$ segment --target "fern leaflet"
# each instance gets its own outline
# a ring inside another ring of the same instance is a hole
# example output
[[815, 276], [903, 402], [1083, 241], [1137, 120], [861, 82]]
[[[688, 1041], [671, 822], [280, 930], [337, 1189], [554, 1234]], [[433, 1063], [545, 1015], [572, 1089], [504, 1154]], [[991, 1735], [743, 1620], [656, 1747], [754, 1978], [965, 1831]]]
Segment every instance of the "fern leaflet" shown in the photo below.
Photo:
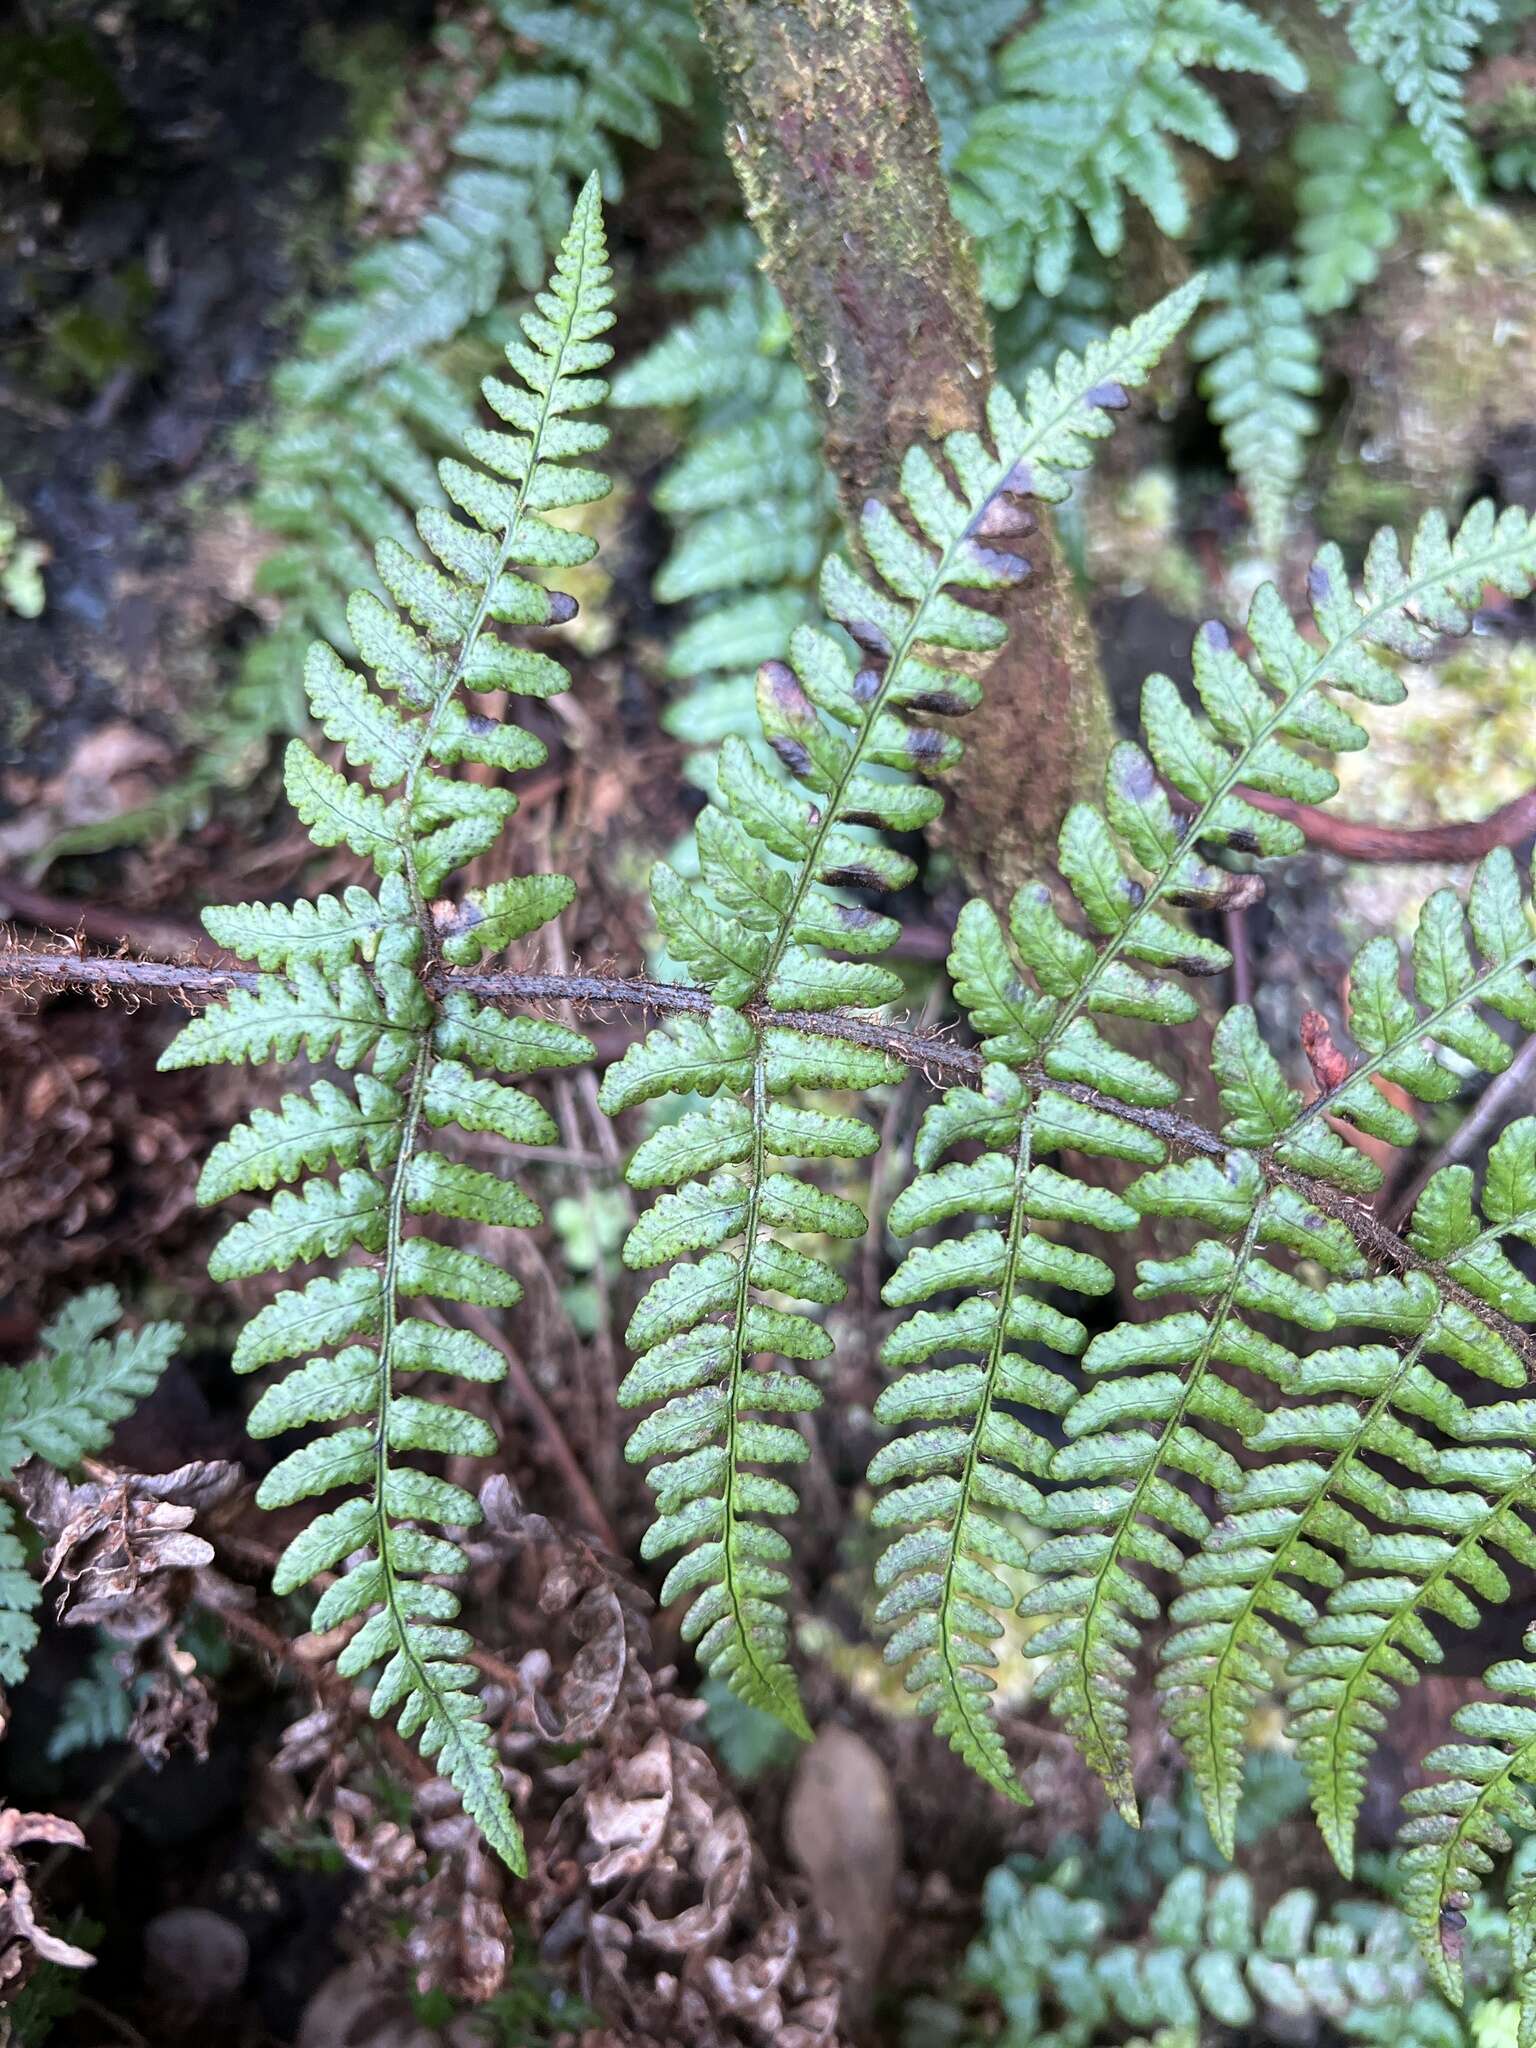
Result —
[[596, 177], [584, 186], [550, 281], [506, 354], [520, 381], [486, 380], [485, 397], [513, 432], [466, 431], [468, 461], [444, 460], [441, 487], [470, 525], [431, 505], [419, 514], [420, 537], [442, 568], [386, 537], [375, 559], [394, 606], [358, 592], [347, 609], [351, 636], [375, 676], [372, 685], [317, 642], [305, 670], [314, 717], [363, 775], [354, 780], [295, 740], [286, 764], [290, 800], [320, 846], [343, 844], [374, 862], [381, 886], [284, 914], [249, 905], [208, 913], [209, 931], [250, 947], [272, 971], [260, 985], [188, 1024], [164, 1057], [168, 1066], [306, 1052], [360, 1072], [353, 1092], [323, 1080], [236, 1129], [207, 1163], [203, 1197], [277, 1187], [271, 1199], [225, 1233], [210, 1264], [221, 1278], [363, 1255], [263, 1309], [236, 1346], [237, 1370], [319, 1352], [260, 1398], [249, 1422], [257, 1437], [316, 1423], [346, 1423], [289, 1454], [267, 1475], [257, 1498], [274, 1507], [344, 1492], [288, 1545], [274, 1579], [283, 1592], [346, 1562], [314, 1610], [318, 1629], [362, 1620], [337, 1662], [346, 1677], [383, 1664], [370, 1704], [435, 1759], [504, 1861], [520, 1871], [525, 1860], [489, 1730], [477, 1717], [473, 1667], [449, 1577], [463, 1570], [463, 1552], [430, 1525], [471, 1526], [480, 1516], [472, 1494], [401, 1459], [402, 1452], [489, 1455], [495, 1434], [467, 1410], [401, 1391], [405, 1373], [499, 1380], [506, 1362], [490, 1343], [409, 1312], [418, 1296], [509, 1307], [520, 1297], [516, 1281], [480, 1254], [407, 1231], [408, 1218], [464, 1219], [499, 1229], [537, 1222], [539, 1210], [510, 1180], [457, 1163], [428, 1141], [448, 1125], [546, 1141], [555, 1128], [536, 1101], [482, 1071], [522, 1074], [588, 1057], [588, 1041], [544, 1020], [505, 1018], [457, 992], [435, 1002], [421, 978], [434, 959], [468, 966], [547, 922], [573, 895], [564, 876], [496, 880], [450, 906], [432, 901], [453, 871], [491, 848], [516, 800], [496, 782], [456, 780], [440, 772], [464, 761], [494, 770], [531, 766], [544, 756], [539, 743], [464, 709], [460, 690], [547, 695], [567, 680], [553, 657], [497, 638], [492, 624], [539, 626], [570, 618], [575, 606], [519, 572], [580, 564], [594, 545], [542, 515], [603, 496], [608, 480], [578, 460], [603, 446], [606, 430], [580, 417], [603, 399], [611, 294]]
[[1285, 258], [1273, 258], [1248, 266], [1226, 265], [1211, 274], [1208, 289], [1211, 310], [1190, 335], [1190, 353], [1204, 365], [1199, 382], [1233, 470], [1247, 498], [1260, 548], [1271, 557], [1282, 547], [1305, 462], [1305, 442], [1316, 426], [1317, 414], [1310, 400], [1321, 388], [1320, 347], [1290, 280]]

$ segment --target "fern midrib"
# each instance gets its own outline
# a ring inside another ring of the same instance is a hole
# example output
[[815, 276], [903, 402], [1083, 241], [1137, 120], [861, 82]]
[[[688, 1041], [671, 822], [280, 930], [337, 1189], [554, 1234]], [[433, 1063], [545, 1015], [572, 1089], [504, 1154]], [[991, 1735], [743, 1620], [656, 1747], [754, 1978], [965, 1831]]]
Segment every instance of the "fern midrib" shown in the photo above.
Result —
[[[1487, 1538], [1490, 1527], [1501, 1514], [1520, 1505], [1522, 1495], [1536, 1494], [1536, 1468], [1528, 1467], [1517, 1480], [1487, 1504], [1487, 1512], [1424, 1579], [1414, 1582], [1410, 1596], [1391, 1611], [1373, 1642], [1359, 1653], [1333, 1712], [1337, 1733], [1327, 1748], [1327, 1781], [1331, 1794], [1328, 1805], [1336, 1857], [1349, 1846], [1339, 1823], [1349, 1800], [1340, 1775], [1345, 1758], [1342, 1734], [1349, 1725], [1362, 1681], [1374, 1673], [1374, 1660], [1390, 1645], [1397, 1630], [1425, 1604], [1433, 1590], [1451, 1576], [1467, 1551]], [[1370, 1565], [1368, 1550], [1351, 1561]], [[1340, 1856], [1341, 1867], [1349, 1874]]]
[[1037, 1049], [1039, 1058], [1057, 1045], [1063, 1032], [1087, 1005], [1105, 971], [1118, 958], [1137, 933], [1141, 920], [1160, 904], [1167, 889], [1217, 809], [1238, 786], [1253, 755], [1277, 733], [1287, 713], [1326, 680], [1326, 672], [1342, 652], [1368, 637], [1381, 620], [1410, 606], [1418, 597], [1443, 587], [1451, 577], [1473, 574], [1479, 562], [1489, 568], [1507, 559], [1518, 561], [1529, 548], [1528, 536], [1505, 547], [1490, 548], [1475, 561], [1450, 565], [1416, 580], [1409, 580], [1395, 595], [1360, 612], [1348, 632], [1328, 644], [1296, 687], [1280, 699], [1260, 728], [1240, 749], [1215, 793], [1191, 816], [1172, 856], [1144, 887], [1143, 897], [1119, 931], [1109, 936], [1081, 983], [1048, 1028]]
[[757, 1640], [746, 1614], [735, 1571], [735, 1534], [738, 1517], [735, 1497], [738, 1466], [739, 1400], [745, 1371], [745, 1321], [751, 1301], [750, 1270], [760, 1224], [760, 1193], [766, 1165], [766, 1061], [759, 1029], [751, 1085], [753, 1132], [747, 1212], [743, 1225], [743, 1247], [731, 1312], [732, 1341], [727, 1379], [722, 1557], [724, 1580], [731, 1611], [746, 1657], [766, 1697], [781, 1703], [784, 1713], [793, 1716], [795, 1703], [786, 1697], [783, 1684], [759, 1656]]
[[1007, 1343], [1007, 1319], [1016, 1284], [1022, 1237], [1030, 1219], [1026, 1203], [1026, 1189], [1032, 1156], [1032, 1136], [1035, 1104], [1033, 1096], [1021, 1122], [1005, 1256], [998, 1297], [998, 1319], [985, 1362], [985, 1378], [959, 1480], [960, 1487], [945, 1566], [940, 1605], [942, 1649], [949, 1693], [980, 1755], [989, 1725], [978, 1728], [967, 1691], [961, 1682], [954, 1650], [950, 1619], [950, 1604], [961, 1541], [982, 1440], [995, 1396], [996, 1379]]
[[[1209, 1368], [1222, 1325], [1235, 1306], [1237, 1290], [1257, 1244], [1264, 1211], [1261, 1200], [1247, 1226], [1229, 1279], [1214, 1313], [1209, 1318], [1200, 1351], [1190, 1365], [1173, 1413], [1166, 1421], [1129, 1500], [1115, 1521], [1109, 1546], [1096, 1571], [1076, 1657], [1090, 1720], [1100, 1739], [1100, 1754], [1112, 1761], [1119, 1745], [1105, 1740], [1094, 1708], [1094, 1667], [1090, 1651], [1111, 1572], [1121, 1565], [1122, 1548], [1141, 1508], [1142, 1500], [1152, 1480], [1163, 1471], [1163, 1450], [1183, 1423], [1194, 1394]], [[1127, 1787], [1124, 1797], [1111, 1785], [1111, 1793], [1128, 1820], [1134, 1811], [1134, 1796]]]
[[1270, 1150], [1290, 1141], [1321, 1117], [1328, 1115], [1337, 1099], [1357, 1082], [1373, 1080], [1389, 1062], [1413, 1044], [1436, 1036], [1437, 1029], [1464, 1008], [1481, 999], [1483, 991], [1509, 971], [1536, 962], [1536, 932], [1528, 941], [1505, 960], [1479, 968], [1462, 993], [1418, 1018], [1412, 1030], [1379, 1052], [1360, 1058], [1341, 1081], [1311, 1100], [1284, 1130], [1270, 1140]]
[[1346, 1445], [1337, 1453], [1321, 1484], [1297, 1517], [1296, 1524], [1270, 1556], [1270, 1563], [1250, 1589], [1245, 1603], [1227, 1627], [1226, 1638], [1207, 1692], [1206, 1719], [1207, 1754], [1219, 1760], [1218, 1706], [1225, 1694], [1227, 1669], [1259, 1604], [1260, 1598], [1286, 1570], [1289, 1557], [1296, 1545], [1309, 1539], [1312, 1522], [1330, 1498], [1336, 1482], [1358, 1454], [1368, 1431], [1389, 1406], [1410, 1370], [1418, 1361], [1429, 1338], [1426, 1330], [1400, 1358], [1396, 1371], [1357, 1419], [1357, 1425]]

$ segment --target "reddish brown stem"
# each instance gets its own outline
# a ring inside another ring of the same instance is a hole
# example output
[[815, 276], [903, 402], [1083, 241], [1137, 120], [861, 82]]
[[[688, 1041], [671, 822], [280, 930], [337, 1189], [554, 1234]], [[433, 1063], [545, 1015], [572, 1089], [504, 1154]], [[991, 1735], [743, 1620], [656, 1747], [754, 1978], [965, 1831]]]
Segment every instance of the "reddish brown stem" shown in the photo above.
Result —
[[1311, 846], [1349, 859], [1377, 863], [1458, 863], [1478, 860], [1499, 847], [1513, 847], [1536, 833], [1536, 790], [1509, 801], [1482, 820], [1460, 821], [1425, 827], [1398, 827], [1345, 819], [1312, 806], [1244, 787], [1237, 792], [1252, 805], [1297, 824]]

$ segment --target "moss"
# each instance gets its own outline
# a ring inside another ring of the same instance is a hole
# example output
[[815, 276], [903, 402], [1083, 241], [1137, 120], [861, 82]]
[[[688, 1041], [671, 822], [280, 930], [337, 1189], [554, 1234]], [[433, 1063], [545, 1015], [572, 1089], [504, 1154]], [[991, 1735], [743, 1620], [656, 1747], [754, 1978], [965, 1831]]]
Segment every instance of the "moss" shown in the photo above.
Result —
[[1074, 505], [1081, 501], [1085, 567], [1097, 588], [1121, 590], [1126, 596], [1145, 589], [1173, 612], [1194, 620], [1202, 616], [1209, 602], [1204, 575], [1179, 532], [1179, 487], [1175, 475], [1165, 467], [1151, 467], [1117, 488], [1103, 489], [1092, 474], [1074, 498]]
[[0, 163], [26, 167], [70, 168], [94, 155], [120, 152], [129, 140], [130, 126], [121, 94], [90, 33], [82, 26], [64, 26], [38, 35], [19, 30], [0, 31]]
[[1354, 400], [1341, 462], [1358, 465], [1353, 479], [1330, 490], [1327, 510], [1341, 514], [1350, 509], [1350, 492], [1372, 506], [1371, 524], [1388, 508], [1380, 487], [1405, 491], [1415, 511], [1427, 504], [1453, 506], [1475, 486], [1486, 450], [1501, 432], [1528, 424], [1536, 410], [1536, 229], [1513, 212], [1492, 203], [1471, 208], [1446, 198], [1423, 222], [1412, 243], [1387, 267], [1365, 303], [1350, 363]]
[[45, 324], [41, 368], [45, 383], [61, 396], [76, 392], [82, 384], [92, 391], [100, 388], [120, 371], [146, 372], [154, 367], [157, 356], [145, 338], [146, 321], [155, 301], [155, 289], [143, 264], [130, 263], [93, 281], [84, 296], [57, 311]]
[[[1536, 786], [1536, 643], [1487, 640], [1460, 651], [1439, 665], [1406, 667], [1407, 700], [1397, 707], [1351, 707], [1372, 736], [1369, 749], [1334, 761], [1342, 785], [1336, 807], [1343, 816], [1408, 827], [1480, 819]], [[1470, 865], [1351, 865], [1341, 875], [1338, 900], [1342, 929], [1357, 944], [1380, 930], [1410, 937], [1421, 903], [1439, 886], [1467, 887]]]

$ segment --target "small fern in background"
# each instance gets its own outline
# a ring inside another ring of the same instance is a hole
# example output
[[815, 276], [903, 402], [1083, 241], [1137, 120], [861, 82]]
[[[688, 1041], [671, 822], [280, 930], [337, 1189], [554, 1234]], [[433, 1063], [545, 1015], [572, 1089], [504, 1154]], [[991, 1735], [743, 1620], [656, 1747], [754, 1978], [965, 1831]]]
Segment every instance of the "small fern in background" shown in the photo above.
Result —
[[1498, 0], [1318, 0], [1324, 15], [1345, 12], [1349, 39], [1357, 55], [1386, 81], [1437, 164], [1465, 201], [1475, 199], [1480, 185], [1478, 158], [1467, 135], [1461, 97], [1462, 79], [1487, 28], [1499, 18]]
[[659, 279], [664, 288], [687, 294], [698, 306], [615, 378], [614, 403], [625, 408], [664, 407], [685, 413], [680, 451], [654, 486], [653, 501], [674, 525], [675, 541], [657, 572], [653, 591], [660, 602], [688, 607], [665, 657], [668, 676], [688, 686], [667, 708], [665, 726], [692, 747], [689, 776], [712, 790], [714, 749], [724, 737], [755, 731], [754, 677], [761, 662], [784, 657], [792, 630], [813, 614], [815, 574], [834, 534], [833, 490], [821, 454], [819, 429], [802, 374], [790, 353], [789, 327], [779, 297], [756, 269], [761, 249], [752, 230], [740, 222], [717, 230]]
[[289, 1544], [275, 1574], [281, 1592], [347, 1562], [314, 1610], [319, 1630], [367, 1616], [338, 1659], [345, 1676], [383, 1665], [370, 1702], [436, 1761], [506, 1863], [525, 1867], [489, 1729], [477, 1718], [471, 1646], [444, 1578], [463, 1570], [463, 1552], [433, 1525], [472, 1526], [481, 1516], [473, 1495], [403, 1459], [405, 1452], [487, 1456], [497, 1439], [476, 1415], [402, 1390], [406, 1373], [498, 1381], [506, 1359], [483, 1338], [411, 1311], [432, 1298], [505, 1309], [520, 1297], [516, 1281], [480, 1253], [440, 1242], [435, 1225], [453, 1218], [496, 1229], [536, 1224], [541, 1212], [512, 1180], [458, 1163], [429, 1139], [445, 1126], [543, 1144], [556, 1130], [540, 1104], [502, 1079], [588, 1058], [588, 1041], [550, 1021], [506, 1016], [458, 993], [439, 1005], [422, 980], [436, 959], [468, 966], [536, 929], [571, 901], [572, 883], [554, 874], [498, 880], [450, 905], [436, 899], [455, 872], [494, 845], [516, 800], [499, 782], [444, 775], [458, 764], [515, 772], [545, 758], [541, 742], [467, 709], [460, 691], [549, 697], [569, 680], [552, 655], [497, 638], [493, 624], [539, 627], [570, 618], [575, 606], [522, 573], [578, 565], [594, 545], [542, 515], [604, 496], [607, 478], [575, 460], [602, 447], [607, 432], [582, 417], [603, 399], [611, 293], [595, 175], [582, 191], [552, 277], [507, 353], [518, 382], [486, 381], [485, 397], [512, 432], [468, 431], [465, 461], [441, 464], [441, 489], [471, 524], [430, 505], [419, 514], [420, 538], [442, 567], [386, 537], [376, 550], [377, 575], [394, 602], [359, 591], [347, 609], [352, 638], [374, 675], [371, 685], [322, 641], [311, 649], [305, 677], [316, 722], [363, 774], [354, 781], [296, 740], [286, 762], [289, 798], [319, 847], [343, 845], [375, 866], [380, 886], [288, 906], [250, 904], [204, 913], [215, 940], [269, 971], [261, 984], [187, 1024], [162, 1059], [165, 1066], [327, 1055], [357, 1076], [350, 1090], [323, 1079], [236, 1127], [208, 1159], [199, 1189], [204, 1200], [278, 1189], [220, 1240], [209, 1269], [223, 1280], [363, 1255], [275, 1299], [243, 1330], [233, 1362], [239, 1372], [311, 1354], [258, 1401], [249, 1426], [258, 1438], [317, 1423], [347, 1423], [293, 1450], [266, 1476], [257, 1499], [273, 1508], [344, 1490], [344, 1503], [319, 1515]]
[[1301, 124], [1293, 141], [1293, 159], [1302, 175], [1296, 187], [1297, 278], [1303, 305], [1317, 316], [1342, 310], [1377, 276], [1382, 256], [1398, 238], [1403, 216], [1423, 207], [1443, 180], [1443, 170], [1414, 128], [1398, 118], [1387, 83], [1365, 67], [1351, 67], [1338, 83], [1331, 118]]
[[1304, 67], [1273, 28], [1234, 0], [1048, 0], [1038, 19], [1004, 47], [996, 64], [1004, 96], [978, 112], [954, 164], [956, 214], [977, 240], [985, 295], [997, 307], [1014, 305], [1030, 286], [1049, 296], [1061, 292], [1074, 267], [1081, 225], [1104, 256], [1116, 254], [1124, 243], [1126, 197], [1143, 206], [1163, 233], [1181, 237], [1190, 227], [1190, 204], [1172, 138], [1195, 144], [1220, 159], [1235, 155], [1239, 138], [1212, 93], [1192, 75], [1197, 66], [1257, 74], [1294, 93], [1307, 83]]
[[[1404, 1913], [1378, 1897], [1352, 1897], [1327, 1910], [1312, 1890], [1292, 1887], [1260, 1913], [1252, 1880], [1241, 1870], [1214, 1877], [1197, 1867], [1180, 1868], [1156, 1894], [1143, 1933], [1125, 1933], [1126, 1899], [1111, 1892], [1094, 1857], [1076, 1851], [1039, 1873], [1020, 1863], [993, 1870], [983, 1889], [983, 1927], [948, 1998], [913, 2001], [904, 2032], [904, 2048], [962, 2048], [987, 2040], [1065, 2048], [1091, 2048], [1129, 2028], [1136, 2038], [1196, 2043], [1229, 2038], [1299, 2044], [1340, 2040], [1400, 2044], [1400, 2048], [1464, 2048], [1489, 2039], [1509, 1976], [1496, 1947], [1506, 1936], [1506, 1916], [1489, 1911], [1478, 1931], [1482, 2007], [1465, 2031], [1428, 1976]], [[1000, 2008], [1005, 2029], [998, 2035], [992, 2013]]]
[[[180, 1326], [167, 1322], [151, 1323], [138, 1330], [105, 1334], [121, 1319], [121, 1300], [113, 1286], [98, 1286], [74, 1298], [42, 1331], [38, 1353], [21, 1367], [0, 1371], [0, 1482], [9, 1482], [23, 1462], [32, 1458], [65, 1472], [106, 1447], [117, 1424], [153, 1391], [183, 1335]], [[28, 1571], [12, 1507], [0, 1497], [0, 1682], [15, 1685], [25, 1677], [29, 1655], [38, 1638], [34, 1617], [40, 1590]]]
[[1285, 258], [1271, 258], [1253, 265], [1225, 265], [1210, 273], [1207, 294], [1211, 309], [1190, 334], [1190, 354], [1203, 365], [1198, 384], [1213, 421], [1220, 429], [1230, 465], [1247, 498], [1258, 546], [1270, 557], [1280, 552], [1305, 464], [1305, 444], [1318, 422], [1312, 399], [1321, 388], [1320, 345], [1292, 283]]

